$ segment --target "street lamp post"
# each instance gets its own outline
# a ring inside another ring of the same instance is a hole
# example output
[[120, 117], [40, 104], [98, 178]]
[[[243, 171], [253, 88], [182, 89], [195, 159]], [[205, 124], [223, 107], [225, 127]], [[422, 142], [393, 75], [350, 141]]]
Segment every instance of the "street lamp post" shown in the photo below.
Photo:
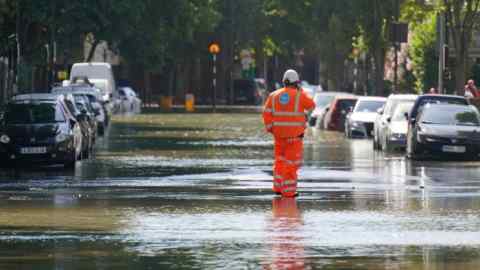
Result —
[[217, 89], [216, 84], [217, 86], [216, 77], [217, 69], [216, 65], [217, 59], [217, 54], [219, 54], [221, 49], [219, 44], [215, 42], [214, 42], [210, 44], [208, 48], [210, 53], [212, 54], [213, 60], [213, 73], [212, 71], [213, 77], [213, 83], [212, 81], [213, 89], [213, 96], [212, 100], [213, 112], [216, 112], [216, 95]]
[[445, 16], [443, 12], [440, 12], [438, 18], [439, 22], [438, 26], [439, 26], [439, 51], [438, 72], [438, 92], [442, 94], [444, 94], [444, 83], [443, 79], [445, 68]]

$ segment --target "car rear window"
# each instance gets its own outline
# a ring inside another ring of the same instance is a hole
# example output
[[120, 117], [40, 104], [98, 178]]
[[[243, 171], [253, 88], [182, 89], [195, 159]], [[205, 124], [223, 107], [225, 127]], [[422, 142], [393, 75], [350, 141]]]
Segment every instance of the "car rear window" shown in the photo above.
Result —
[[430, 108], [426, 108], [421, 117], [421, 122], [425, 124], [453, 125], [468, 126], [480, 126], [480, 122], [478, 113], [474, 110], [468, 107], [463, 108], [441, 107], [434, 107]]
[[355, 112], [375, 112], [384, 105], [385, 102], [381, 101], [371, 101], [365, 100], [357, 103], [355, 110]]
[[315, 98], [315, 103], [317, 108], [322, 108], [326, 106], [331, 103], [331, 102], [335, 97], [336, 96], [322, 95], [316, 95]]
[[338, 106], [340, 110], [346, 110], [350, 108], [354, 107], [357, 101], [356, 99], [342, 99], [338, 101]]
[[65, 117], [60, 107], [50, 103], [41, 103], [37, 104], [12, 104], [7, 107], [5, 114], [5, 124], [33, 124], [48, 123], [63, 122], [65, 121]]

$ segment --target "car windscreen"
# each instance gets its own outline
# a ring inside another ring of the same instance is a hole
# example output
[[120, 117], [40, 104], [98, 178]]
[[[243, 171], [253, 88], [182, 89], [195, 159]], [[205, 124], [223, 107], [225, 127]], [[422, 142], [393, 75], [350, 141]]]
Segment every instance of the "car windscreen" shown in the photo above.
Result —
[[377, 110], [383, 106], [385, 102], [381, 101], [374, 101], [364, 100], [358, 102], [355, 108], [355, 112], [377, 112]]
[[336, 96], [324, 95], [316, 95], [315, 98], [315, 103], [317, 108], [323, 108], [330, 104], [335, 97]]
[[425, 124], [446, 125], [472, 126], [480, 126], [480, 122], [478, 113], [474, 109], [467, 107], [464, 108], [460, 107], [434, 107], [430, 108], [426, 108], [422, 114], [420, 121]]
[[41, 103], [37, 104], [12, 104], [8, 105], [4, 116], [6, 124], [33, 124], [48, 123], [63, 122], [65, 121], [65, 117], [60, 107], [52, 103]]
[[405, 113], [409, 113], [414, 103], [413, 101], [409, 102], [405, 102], [397, 104], [391, 120], [394, 121], [406, 121], [405, 114]]

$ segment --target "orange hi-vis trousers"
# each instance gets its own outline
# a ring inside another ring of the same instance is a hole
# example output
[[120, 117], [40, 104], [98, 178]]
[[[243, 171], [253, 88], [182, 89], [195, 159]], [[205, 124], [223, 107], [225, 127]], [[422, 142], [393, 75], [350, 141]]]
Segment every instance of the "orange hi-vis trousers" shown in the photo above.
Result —
[[273, 185], [273, 191], [281, 194], [286, 197], [294, 197], [297, 189], [297, 180], [298, 178], [297, 173], [302, 163], [303, 149], [303, 139], [299, 137], [295, 138], [285, 138], [275, 137], [274, 151], [275, 157], [275, 161], [273, 171], [274, 182]]

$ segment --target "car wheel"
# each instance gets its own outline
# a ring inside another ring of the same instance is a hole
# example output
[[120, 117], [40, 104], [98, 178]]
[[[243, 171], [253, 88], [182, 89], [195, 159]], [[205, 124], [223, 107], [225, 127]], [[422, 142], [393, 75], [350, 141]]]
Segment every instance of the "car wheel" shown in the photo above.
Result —
[[69, 169], [73, 169], [75, 166], [77, 158], [75, 149], [73, 149], [73, 150], [66, 159], [64, 165], [65, 168]]
[[104, 134], [104, 130], [105, 132], [104, 128], [105, 129], [103, 124], [102, 124], [98, 126], [98, 134], [101, 136], [105, 135]]

